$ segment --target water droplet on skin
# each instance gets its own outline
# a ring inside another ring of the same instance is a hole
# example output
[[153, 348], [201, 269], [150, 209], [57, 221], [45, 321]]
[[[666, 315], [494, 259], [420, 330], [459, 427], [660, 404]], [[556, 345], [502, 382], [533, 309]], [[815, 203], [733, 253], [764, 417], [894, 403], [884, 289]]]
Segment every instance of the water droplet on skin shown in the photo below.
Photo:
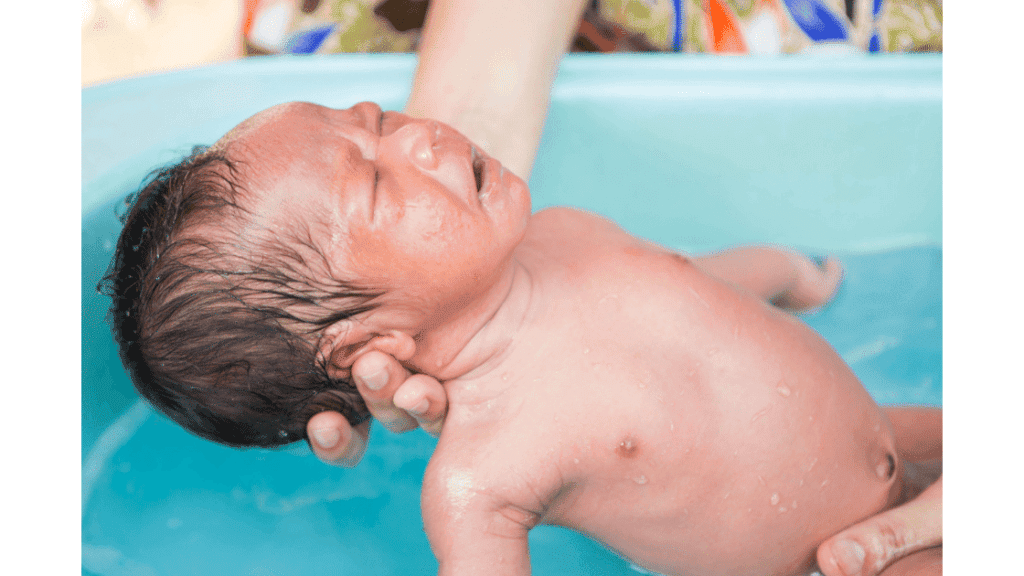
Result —
[[823, 480], [819, 487], [819, 488], [823, 488], [830, 483], [829, 479], [824, 479], [826, 480]]
[[642, 390], [645, 389], [646, 389], [646, 383], [642, 382], [639, 382], [638, 384], [638, 388]]
[[503, 381], [507, 381], [509, 377], [509, 375], [510, 374], [507, 373], [503, 374], [502, 379]]
[[670, 431], [674, 431], [674, 423], [670, 422]]
[[583, 355], [584, 353], [585, 355], [590, 353], [590, 349], [589, 348], [585, 348], [583, 351]]
[[777, 387], [777, 390], [780, 395], [784, 397], [789, 397], [791, 393], [791, 389], [784, 383], [780, 383]]
[[778, 504], [780, 500], [780, 497], [778, 493], [773, 493], [770, 500], [770, 505], [774, 506]]
[[633, 479], [635, 483], [639, 485], [643, 485], [647, 483], [649, 481], [648, 480], [645, 475], [641, 475]]
[[731, 492], [727, 492], [722, 498], [724, 500], [728, 499], [729, 495], [730, 497]]
[[763, 477], [759, 475], [757, 477], [758, 482], [763, 486], [767, 485]]
[[795, 500], [791, 503], [790, 508], [795, 510], [796, 509], [798, 505], [797, 500], [796, 502]]
[[818, 458], [814, 458], [809, 464], [807, 470], [807, 472], [809, 472], [814, 468], [818, 461]]
[[763, 416], [769, 411], [770, 407], [765, 407], [753, 415], [753, 416], [750, 421], [752, 425], [757, 420]]
[[779, 513], [783, 513], [787, 512], [787, 508], [784, 506], [778, 508]]
[[575, 464], [579, 464], [580, 462], [581, 461], [577, 458], [574, 458], [573, 460]]

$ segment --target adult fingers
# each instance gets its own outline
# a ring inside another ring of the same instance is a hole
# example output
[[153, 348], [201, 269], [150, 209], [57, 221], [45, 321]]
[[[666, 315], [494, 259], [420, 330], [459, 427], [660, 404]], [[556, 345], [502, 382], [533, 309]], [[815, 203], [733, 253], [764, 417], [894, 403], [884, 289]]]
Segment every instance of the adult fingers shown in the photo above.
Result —
[[394, 394], [411, 374], [400, 363], [391, 356], [378, 351], [369, 351], [358, 358], [353, 365], [352, 370], [353, 379], [369, 410], [376, 419], [389, 430], [393, 432], [403, 432], [413, 429], [418, 425], [417, 421], [403, 410], [394, 406]]
[[318, 458], [326, 464], [347, 467], [351, 467], [358, 463], [366, 449], [369, 431], [369, 422], [365, 422], [353, 428], [342, 414], [332, 411], [318, 413], [307, 422], [307, 433], [309, 445]]
[[433, 378], [422, 374], [418, 374], [409, 377], [397, 390], [394, 397], [395, 406], [404, 410], [414, 417], [422, 428], [435, 437], [440, 435], [447, 409], [447, 397], [443, 387], [440, 382]]
[[847, 529], [823, 543], [818, 549], [817, 556], [819, 568], [825, 576], [875, 576], [892, 563], [917, 551], [938, 546], [942, 544], [942, 477], [926, 489], [916, 498], [898, 507], [883, 512]]

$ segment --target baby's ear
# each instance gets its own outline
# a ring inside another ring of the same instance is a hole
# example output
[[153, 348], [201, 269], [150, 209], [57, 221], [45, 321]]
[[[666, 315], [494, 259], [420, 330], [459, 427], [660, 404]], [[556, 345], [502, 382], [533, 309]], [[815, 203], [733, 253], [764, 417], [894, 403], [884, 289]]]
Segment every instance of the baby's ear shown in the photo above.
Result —
[[352, 365], [359, 356], [371, 350], [380, 351], [393, 357], [400, 362], [407, 361], [415, 355], [416, 349], [415, 341], [411, 335], [399, 330], [391, 329], [378, 332], [361, 323], [345, 320], [333, 324], [324, 330], [318, 345], [318, 355], [327, 362], [328, 375], [333, 378], [344, 378], [350, 375]]

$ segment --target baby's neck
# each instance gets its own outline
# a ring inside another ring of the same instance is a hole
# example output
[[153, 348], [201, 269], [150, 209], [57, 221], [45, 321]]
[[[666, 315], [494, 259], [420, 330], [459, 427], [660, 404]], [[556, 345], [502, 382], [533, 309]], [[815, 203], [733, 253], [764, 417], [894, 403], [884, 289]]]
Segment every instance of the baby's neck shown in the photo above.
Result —
[[417, 340], [417, 352], [409, 363], [414, 370], [434, 377], [443, 382], [456, 379], [481, 377], [498, 366], [509, 350], [517, 332], [527, 319], [534, 300], [533, 274], [519, 261], [514, 258], [508, 269], [487, 293], [448, 317], [445, 321], [420, 334]]

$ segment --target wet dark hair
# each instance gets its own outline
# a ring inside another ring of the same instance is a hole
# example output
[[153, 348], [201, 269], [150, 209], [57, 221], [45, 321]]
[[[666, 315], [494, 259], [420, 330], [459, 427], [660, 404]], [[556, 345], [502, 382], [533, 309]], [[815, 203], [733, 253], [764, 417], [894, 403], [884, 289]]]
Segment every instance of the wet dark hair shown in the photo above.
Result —
[[128, 208], [111, 266], [99, 287], [113, 299], [109, 317], [122, 360], [137, 390], [147, 401], [192, 433], [226, 445], [273, 447], [306, 438], [306, 423], [314, 414], [326, 410], [340, 411], [353, 426], [369, 418], [368, 410], [351, 380], [329, 378], [325, 360], [317, 358], [318, 331], [333, 323], [374, 309], [373, 300], [382, 293], [334, 279], [328, 262], [305, 229], [282, 238], [278, 232], [243, 238], [239, 233], [253, 218], [239, 202], [238, 165], [223, 153], [197, 147], [179, 163], [151, 173], [138, 192], [125, 199]]

